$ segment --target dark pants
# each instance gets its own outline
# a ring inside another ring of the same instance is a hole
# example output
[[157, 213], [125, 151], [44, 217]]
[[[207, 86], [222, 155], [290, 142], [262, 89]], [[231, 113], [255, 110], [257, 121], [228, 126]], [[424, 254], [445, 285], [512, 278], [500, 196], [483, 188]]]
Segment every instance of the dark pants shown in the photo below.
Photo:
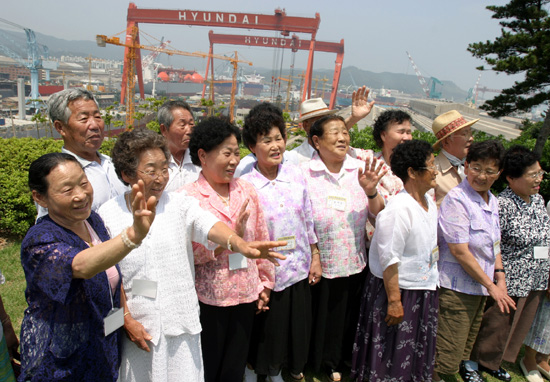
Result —
[[201, 337], [205, 376], [205, 382], [242, 382], [244, 374], [256, 304], [253, 302], [229, 307], [218, 307], [200, 303], [200, 317], [202, 328]]
[[362, 272], [351, 276], [332, 279], [323, 278], [319, 284], [312, 288], [312, 293], [314, 312], [312, 336], [312, 345], [310, 351], [310, 358], [313, 368], [318, 370], [323, 366], [332, 369], [338, 369], [342, 360], [351, 364], [351, 357], [359, 313], [362, 289], [367, 270], [363, 270]]
[[517, 309], [515, 311], [511, 309], [509, 314], [501, 312], [498, 306], [492, 298], [488, 298], [486, 307], [479, 332], [471, 354], [471, 359], [492, 370], [498, 370], [503, 360], [514, 363], [525, 338], [528, 333], [536, 313], [538, 306], [546, 291], [531, 291], [527, 297], [510, 297], [515, 301]]

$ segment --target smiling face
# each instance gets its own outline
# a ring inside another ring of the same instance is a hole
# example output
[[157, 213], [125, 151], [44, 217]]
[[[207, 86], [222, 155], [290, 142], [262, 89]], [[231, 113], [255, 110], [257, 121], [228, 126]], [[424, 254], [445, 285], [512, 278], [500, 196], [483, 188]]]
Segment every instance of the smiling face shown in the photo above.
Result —
[[473, 161], [470, 163], [466, 162], [464, 171], [468, 181], [472, 188], [482, 196], [486, 195], [500, 174], [499, 167], [494, 159], [488, 159], [486, 160]]
[[260, 168], [270, 168], [278, 166], [282, 162], [285, 149], [285, 141], [278, 127], [272, 127], [272, 128], [267, 135], [258, 135], [256, 145], [250, 149], [256, 156]]
[[230, 183], [233, 178], [236, 168], [240, 161], [240, 152], [238, 142], [235, 136], [231, 135], [220, 144], [208, 152], [201, 149], [198, 150], [198, 155], [201, 162], [202, 172], [205, 177], [211, 186], [215, 188], [213, 184], [225, 184]]
[[179, 108], [172, 110], [173, 121], [169, 127], [162, 125], [160, 127], [160, 131], [167, 141], [169, 150], [174, 157], [180, 159], [189, 146], [189, 144], [194, 125], [194, 119], [192, 114], [187, 110], [182, 108]]
[[389, 123], [386, 130], [381, 132], [380, 136], [383, 142], [383, 146], [384, 150], [390, 152], [399, 144], [405, 141], [412, 140], [412, 132], [411, 125], [409, 120], [405, 120], [400, 123], [397, 122]]
[[349, 148], [350, 137], [344, 122], [340, 120], [330, 120], [323, 125], [323, 134], [321, 137], [315, 136], [312, 137], [315, 148], [319, 151], [319, 155], [325, 164], [330, 163], [343, 163]]
[[132, 186], [137, 183], [140, 179], [144, 182], [145, 188], [145, 197], [147, 200], [150, 196], [154, 196], [158, 199], [160, 198], [169, 179], [168, 165], [168, 161], [161, 149], [157, 148], [152, 148], [141, 152], [138, 157], [138, 163], [135, 177], [131, 178], [127, 176], [123, 172], [123, 179]]
[[93, 189], [80, 165], [71, 161], [59, 163], [46, 177], [48, 189], [45, 195], [40, 194], [35, 191], [32, 192], [34, 200], [41, 206], [48, 209], [49, 216], [58, 224], [66, 228], [72, 229], [90, 216], [93, 199]]
[[507, 180], [512, 191], [525, 200], [529, 200], [529, 197], [538, 193], [540, 189], [540, 184], [543, 178], [540, 174], [542, 169], [538, 162], [526, 168], [524, 172], [521, 176], [517, 178], [513, 178], [507, 177]]
[[466, 157], [469, 148], [473, 142], [473, 137], [471, 127], [468, 126], [457, 131], [453, 133], [448, 137], [443, 140], [442, 145], [447, 152], [461, 160]]
[[97, 152], [103, 142], [104, 136], [104, 123], [97, 105], [93, 100], [78, 99], [68, 104], [71, 114], [66, 124], [58, 120], [54, 122], [54, 126], [64, 140], [64, 145], [66, 149], [83, 158], [91, 161], [98, 160]]

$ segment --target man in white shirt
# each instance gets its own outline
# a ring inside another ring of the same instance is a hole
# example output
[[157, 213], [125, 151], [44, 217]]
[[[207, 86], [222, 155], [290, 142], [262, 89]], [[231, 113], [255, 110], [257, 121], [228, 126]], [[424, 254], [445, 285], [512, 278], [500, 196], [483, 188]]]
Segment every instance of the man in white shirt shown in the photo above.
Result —
[[164, 191], [176, 191], [186, 184], [191, 183], [197, 180], [201, 170], [199, 166], [194, 165], [191, 160], [188, 147], [194, 125], [194, 119], [192, 111], [189, 105], [185, 101], [171, 100], [163, 104], [158, 111], [158, 119], [161, 133], [166, 139], [171, 155], [169, 166], [169, 180]]
[[[104, 123], [96, 100], [92, 93], [84, 89], [74, 88], [61, 91], [52, 95], [48, 101], [48, 112], [53, 125], [64, 141], [62, 152], [72, 155], [80, 162], [93, 189], [93, 201], [92, 208], [95, 212], [104, 202], [129, 190], [118, 177], [115, 171], [113, 163], [109, 157], [98, 152], [104, 138]], [[46, 214], [48, 210], [38, 206], [38, 218]]]

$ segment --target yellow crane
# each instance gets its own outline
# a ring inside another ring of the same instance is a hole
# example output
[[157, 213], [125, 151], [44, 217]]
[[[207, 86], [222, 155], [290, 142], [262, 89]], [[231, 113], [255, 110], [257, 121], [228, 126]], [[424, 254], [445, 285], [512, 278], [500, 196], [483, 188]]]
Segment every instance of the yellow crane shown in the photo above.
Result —
[[[126, 83], [127, 84], [126, 95], [126, 128], [130, 130], [133, 126], [135, 108], [134, 104], [135, 90], [135, 61], [137, 56], [136, 51], [138, 49], [164, 53], [168, 55], [179, 55], [204, 58], [212, 58], [229, 61], [232, 63], [234, 69], [232, 90], [231, 95], [231, 107], [229, 113], [230, 120], [233, 121], [234, 115], [233, 116], [235, 102], [236, 76], [238, 63], [244, 63], [252, 66], [252, 62], [226, 56], [201, 52], [186, 52], [173, 49], [169, 49], [153, 46], [138, 44], [129, 44], [121, 41], [119, 37], [109, 37], [105, 35], [96, 35], [97, 46], [104, 47], [108, 44], [123, 46], [129, 48], [126, 59], [129, 64], [128, 67]], [[128, 29], [128, 35], [131, 41], [136, 41], [138, 30], [137, 26]]]

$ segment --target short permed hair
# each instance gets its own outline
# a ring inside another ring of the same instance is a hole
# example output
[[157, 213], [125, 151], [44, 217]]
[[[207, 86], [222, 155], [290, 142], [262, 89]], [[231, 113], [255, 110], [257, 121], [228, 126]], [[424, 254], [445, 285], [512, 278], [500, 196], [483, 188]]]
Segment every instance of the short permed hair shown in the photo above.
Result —
[[339, 115], [336, 115], [332, 114], [330, 115], [326, 115], [315, 121], [313, 125], [311, 126], [309, 134], [309, 139], [312, 140], [313, 136], [317, 136], [320, 138], [323, 136], [324, 132], [324, 128], [325, 124], [331, 121], [337, 120], [342, 121], [345, 125], [345, 122], [344, 118]]
[[411, 121], [411, 118], [409, 114], [401, 110], [390, 109], [383, 112], [376, 120], [373, 126], [373, 137], [377, 146], [381, 149], [383, 148], [383, 141], [381, 137], [381, 133], [387, 130], [390, 123], [395, 123], [400, 124], [406, 121]]
[[498, 166], [499, 170], [502, 169], [503, 162], [504, 148], [501, 142], [494, 140], [489, 140], [485, 141], [477, 142], [472, 143], [468, 150], [468, 152], [465, 161], [469, 163], [476, 161], [494, 160]]
[[71, 115], [71, 111], [69, 108], [69, 104], [80, 99], [94, 101], [98, 108], [99, 109], [98, 103], [94, 96], [90, 91], [80, 88], [70, 88], [58, 92], [50, 96], [47, 103], [49, 116], [52, 122], [59, 120], [66, 125]]
[[284, 140], [286, 140], [286, 128], [285, 123], [281, 109], [270, 103], [264, 102], [253, 107], [245, 118], [242, 133], [243, 142], [249, 149], [256, 146], [258, 137], [267, 135], [273, 127], [278, 128]]
[[138, 128], [133, 130], [122, 133], [118, 138], [111, 152], [111, 157], [118, 177], [125, 185], [129, 185], [122, 177], [122, 173], [131, 178], [135, 178], [137, 174], [137, 168], [139, 164], [138, 160], [141, 153], [150, 149], [160, 149], [168, 161], [170, 157], [170, 153], [167, 146], [165, 138], [161, 135], [151, 130], [144, 128]]
[[200, 160], [198, 153], [199, 149], [203, 149], [207, 153], [211, 151], [221, 144], [226, 139], [231, 136], [235, 136], [239, 144], [241, 140], [239, 129], [225, 118], [215, 117], [209, 117], [194, 127], [189, 144], [189, 149], [192, 163], [198, 166], [202, 166]]
[[51, 153], [45, 154], [33, 161], [29, 167], [28, 180], [28, 185], [31, 191], [35, 191], [42, 195], [46, 195], [49, 187], [49, 184], [46, 178], [57, 166], [66, 162], [75, 162], [80, 168], [81, 166], [77, 159], [72, 155], [65, 153], [61, 153]]
[[502, 175], [505, 181], [507, 176], [513, 179], [521, 177], [525, 172], [527, 168], [539, 162], [540, 158], [534, 153], [526, 147], [519, 145], [515, 145], [506, 150], [503, 159], [503, 170]]
[[409, 179], [408, 171], [409, 167], [416, 171], [427, 171], [421, 167], [425, 167], [428, 159], [433, 152], [433, 149], [431, 145], [425, 141], [421, 140], [410, 140], [399, 144], [394, 148], [390, 160], [392, 172], [397, 176], [405, 183]]
[[174, 120], [173, 114], [173, 110], [178, 109], [184, 109], [190, 112], [191, 116], [194, 118], [192, 110], [188, 103], [180, 100], [171, 100], [166, 102], [158, 109], [157, 116], [158, 121], [159, 125], [164, 125], [168, 131], [170, 127]]

